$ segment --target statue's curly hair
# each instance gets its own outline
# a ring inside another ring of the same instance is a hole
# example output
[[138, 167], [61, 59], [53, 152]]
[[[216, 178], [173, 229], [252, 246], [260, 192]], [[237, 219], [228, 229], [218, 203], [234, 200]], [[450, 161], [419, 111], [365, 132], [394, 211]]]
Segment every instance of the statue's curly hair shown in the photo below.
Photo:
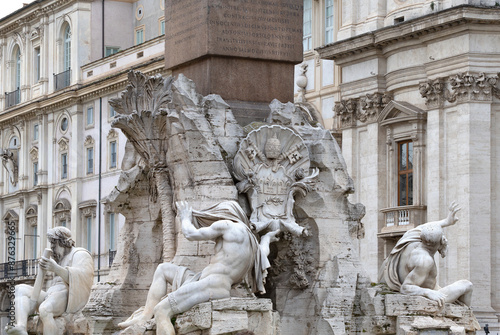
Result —
[[58, 226], [50, 229], [47, 232], [47, 237], [52, 243], [52, 241], [56, 241], [60, 244], [59, 245], [63, 247], [70, 248], [75, 246], [75, 242], [71, 237], [71, 231], [67, 228], [62, 226]]

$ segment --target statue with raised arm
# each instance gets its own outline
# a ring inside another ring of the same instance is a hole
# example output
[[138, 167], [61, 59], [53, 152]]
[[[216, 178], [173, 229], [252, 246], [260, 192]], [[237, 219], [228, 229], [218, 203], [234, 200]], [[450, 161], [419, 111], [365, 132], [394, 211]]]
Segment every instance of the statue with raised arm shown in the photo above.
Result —
[[[231, 201], [225, 201], [217, 204], [203, 211], [194, 211], [187, 202], [177, 202], [177, 216], [180, 220], [182, 233], [189, 241], [198, 241], [211, 240], [215, 241], [215, 253], [211, 258], [210, 264], [199, 273], [195, 273], [185, 267], [169, 263], [160, 264], [156, 270], [148, 294], [145, 306], [134, 312], [130, 318], [118, 325], [122, 328], [143, 324], [154, 316], [156, 323], [156, 330], [158, 335], [174, 335], [175, 331], [170, 319], [175, 315], [181, 313], [200, 303], [216, 299], [229, 298], [231, 287], [245, 280], [255, 292], [264, 292], [264, 281], [269, 264], [255, 236], [249, 226], [249, 222], [245, 213], [238, 203]], [[172, 284], [172, 292], [165, 297], [167, 293], [167, 283]]]
[[18, 181], [18, 167], [15, 155], [14, 154], [11, 150], [5, 149], [0, 154], [2, 158], [2, 164], [7, 171], [9, 180], [13, 186], [17, 186], [16, 185]]
[[472, 292], [472, 283], [467, 280], [461, 280], [442, 288], [437, 285], [437, 267], [433, 257], [438, 251], [444, 259], [446, 255], [447, 247], [447, 240], [443, 232], [443, 228], [455, 224], [458, 220], [456, 214], [460, 209], [456, 203], [452, 203], [449, 208], [449, 214], [447, 218], [440, 221], [426, 223], [406, 232], [398, 242], [382, 265], [379, 275], [379, 282], [385, 283], [393, 290], [403, 294], [423, 296], [437, 302], [439, 307], [443, 307], [445, 302], [451, 303], [459, 301], [470, 307]]
[[93, 281], [94, 267], [93, 259], [90, 253], [84, 248], [76, 248], [69, 229], [60, 226], [48, 230], [47, 235], [52, 251], [53, 258], [42, 257], [39, 261], [40, 270], [54, 272], [55, 276], [51, 285], [47, 291], [41, 291], [37, 299], [33, 300], [34, 287], [24, 284], [16, 285], [15, 290], [15, 313], [16, 323], [14, 327], [6, 326], [7, 335], [27, 335], [27, 318], [37, 310], [43, 325], [43, 335], [55, 335], [60, 333], [54, 318], [60, 316], [64, 313], [73, 314], [79, 312], [88, 302]]

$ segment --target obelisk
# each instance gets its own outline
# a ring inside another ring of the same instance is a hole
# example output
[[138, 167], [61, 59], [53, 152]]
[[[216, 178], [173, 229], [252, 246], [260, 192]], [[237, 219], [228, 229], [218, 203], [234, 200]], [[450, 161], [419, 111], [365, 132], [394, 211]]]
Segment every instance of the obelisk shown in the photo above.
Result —
[[275, 98], [283, 102], [293, 101], [293, 91], [294, 65], [302, 62], [302, 34], [303, 0], [166, 0], [165, 15], [166, 34], [165, 53], [166, 68], [171, 69], [174, 76], [182, 73], [196, 83], [197, 91], [203, 94], [218, 94], [231, 105], [234, 114], [242, 124], [268, 116], [267, 105]]

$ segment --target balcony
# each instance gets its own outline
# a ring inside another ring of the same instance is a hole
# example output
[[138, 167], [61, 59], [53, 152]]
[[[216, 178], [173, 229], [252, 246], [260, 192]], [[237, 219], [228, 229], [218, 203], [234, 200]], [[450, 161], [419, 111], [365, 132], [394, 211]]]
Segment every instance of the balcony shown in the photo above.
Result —
[[6, 108], [9, 108], [16, 105], [20, 103], [20, 99], [21, 95], [20, 93], [20, 89], [19, 88], [16, 90], [11, 92], [7, 92], [5, 93], [6, 103]]
[[4, 263], [0, 264], [0, 282], [4, 282], [12, 280], [27, 279], [35, 279], [38, 272], [38, 259], [28, 259], [14, 262], [13, 268], [10, 263]]
[[71, 68], [67, 70], [62, 72], [58, 74], [54, 74], [54, 90], [56, 91], [64, 88], [69, 86], [71, 82]]
[[385, 225], [377, 235], [382, 238], [389, 238], [401, 236], [407, 231], [425, 222], [426, 214], [426, 206], [399, 206], [397, 207], [381, 209], [380, 211], [385, 214]]

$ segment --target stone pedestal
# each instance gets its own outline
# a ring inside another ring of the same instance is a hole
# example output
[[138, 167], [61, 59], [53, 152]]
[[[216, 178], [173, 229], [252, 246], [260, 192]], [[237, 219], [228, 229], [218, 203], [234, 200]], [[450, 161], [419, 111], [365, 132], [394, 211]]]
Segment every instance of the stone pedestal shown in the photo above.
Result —
[[272, 310], [272, 303], [270, 299], [232, 298], [224, 299], [200, 304], [188, 311], [178, 316], [175, 325], [178, 334], [195, 335], [202, 335], [231, 334], [242, 331], [247, 331], [262, 335], [274, 335], [279, 334], [279, 313]]
[[[279, 335], [279, 313], [272, 310], [272, 303], [270, 299], [243, 298], [228, 298], [199, 304], [184, 313], [177, 315], [175, 323], [176, 334], [181, 335], [213, 335], [234, 334], [251, 335], [249, 334], [262, 335]], [[152, 335], [156, 334], [156, 326], [153, 318], [147, 325], [130, 327], [120, 333], [123, 335]]]

